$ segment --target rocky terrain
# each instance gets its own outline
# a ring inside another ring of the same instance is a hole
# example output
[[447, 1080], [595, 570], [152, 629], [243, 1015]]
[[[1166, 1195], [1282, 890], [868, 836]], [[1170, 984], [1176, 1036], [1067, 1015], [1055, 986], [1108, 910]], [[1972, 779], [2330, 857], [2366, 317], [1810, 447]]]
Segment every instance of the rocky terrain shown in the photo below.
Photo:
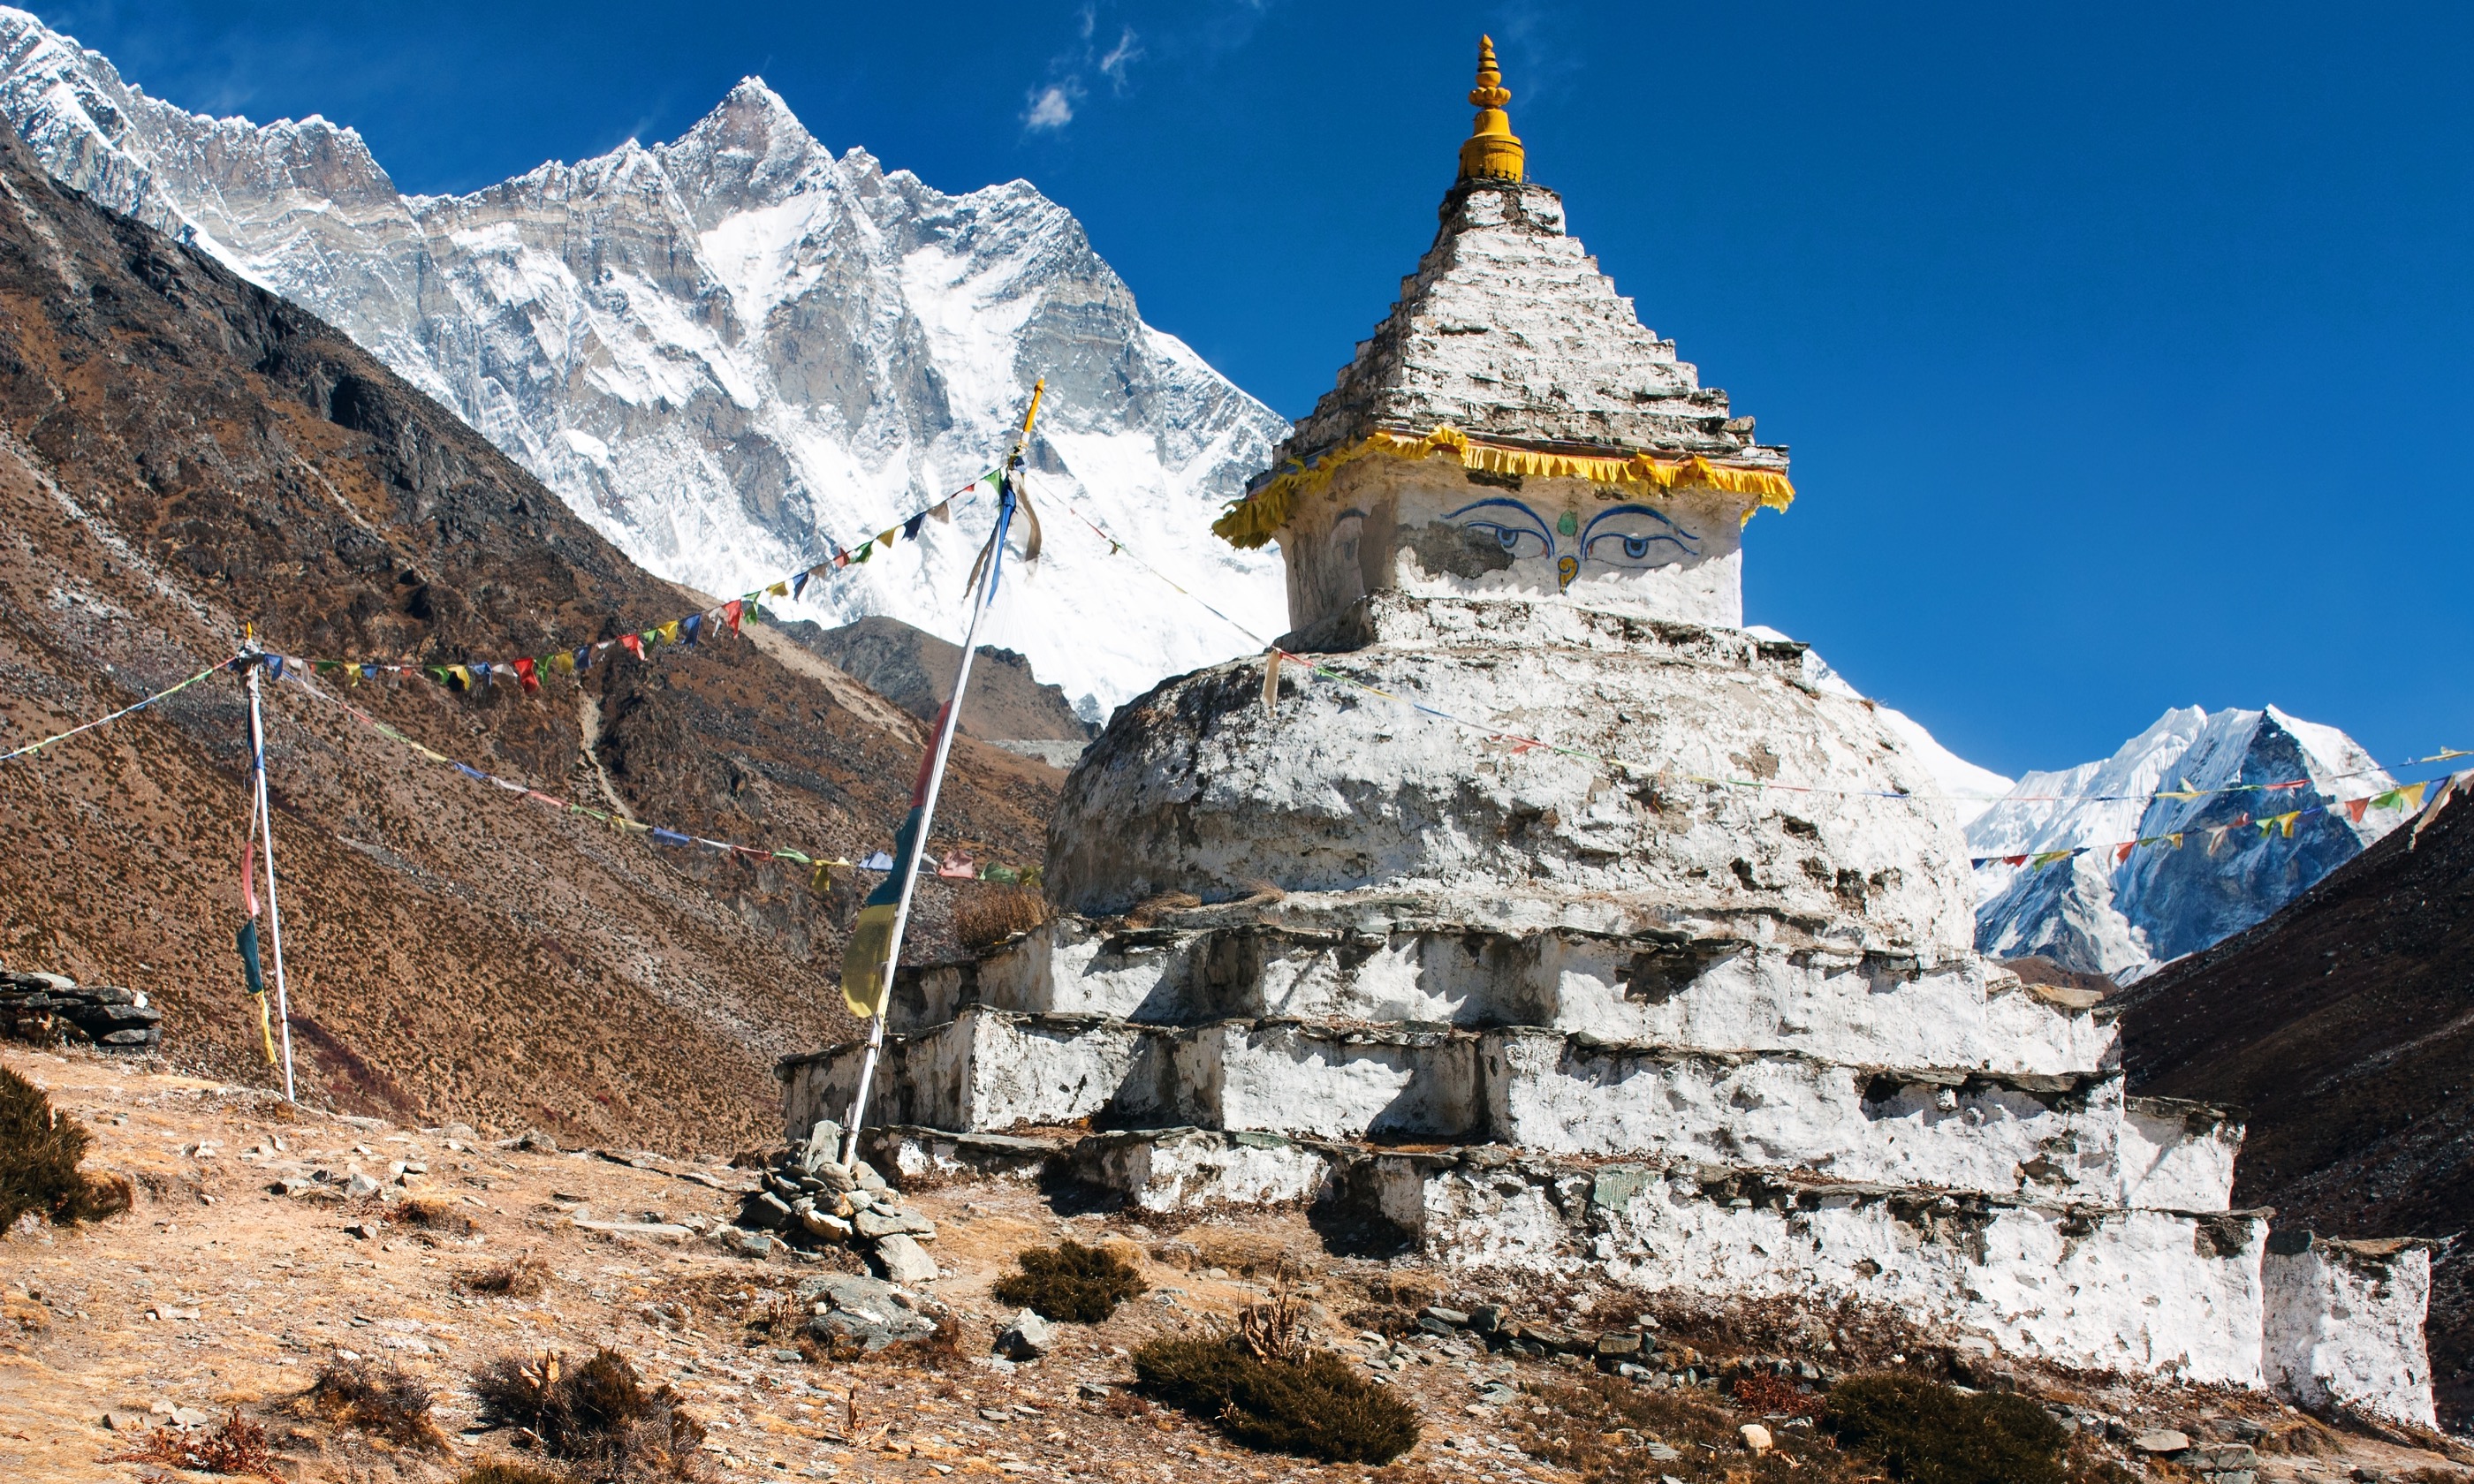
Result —
[[[706, 590], [740, 592], [861, 541], [988, 468], [1040, 375], [1048, 378], [1032, 492], [1076, 499], [1175, 577], [1269, 634], [1280, 632], [1281, 588], [1272, 561], [1220, 545], [1206, 528], [1286, 430], [1284, 421], [1138, 315], [1133, 297], [1066, 211], [1021, 180], [951, 196], [854, 148], [837, 156], [758, 79], [745, 80], [681, 138], [540, 168], [467, 197], [403, 196], [356, 132], [318, 117], [263, 125], [194, 114], [145, 94], [98, 56], [19, 11], [0, 11], [0, 108], [57, 177], [197, 247], [328, 321], [487, 437], [646, 569]], [[1162, 676], [1255, 647], [1134, 570], [1052, 500], [1053, 577], [1017, 592], [997, 640], [1020, 650], [1092, 720]], [[831, 625], [876, 612], [959, 639], [962, 580], [981, 534], [937, 526], [799, 610]]]
[[[308, 1096], [351, 1111], [670, 1147], [774, 1124], [773, 1059], [843, 1033], [835, 971], [854, 884], [846, 873], [820, 895], [806, 867], [652, 845], [440, 768], [352, 717], [343, 700], [445, 754], [564, 798], [703, 836], [855, 859], [889, 842], [925, 741], [918, 722], [796, 645], [758, 625], [640, 663], [617, 650], [584, 676], [468, 695], [434, 684], [294, 673], [269, 688], [268, 740], [296, 1045]], [[234, 654], [245, 625], [293, 656], [458, 660], [543, 654], [675, 617], [704, 604], [631, 563], [539, 483], [332, 328], [188, 249], [59, 187], [12, 136], [0, 149], [0, 733], [12, 747], [105, 714]], [[216, 675], [148, 712], [0, 767], [0, 966], [142, 992], [159, 1011], [167, 1052], [217, 1077], [269, 1078], [234, 946], [245, 823], [246, 708], [238, 678]], [[1034, 859], [1056, 774], [965, 741], [945, 795], [938, 840], [996, 859]], [[933, 947], [951, 898], [931, 888], [922, 924]]]
[[[2276, 1207], [2279, 1229], [2462, 1237], [2474, 1219], [2474, 801], [2454, 798], [2414, 839], [2412, 826], [2392, 832], [2267, 922], [2145, 979], [2122, 997], [2125, 1064], [2139, 1090], [2235, 1104], [2249, 1110], [2248, 1136], [2238, 1170], [2237, 1204]], [[2460, 1425], [2474, 1409], [2474, 1302], [2462, 1246], [2436, 1264], [2429, 1330], [2440, 1414]]]
[[[831, 1261], [751, 1245], [725, 1223], [753, 1176], [711, 1156], [672, 1159], [293, 1111], [262, 1092], [85, 1053], [57, 1057], [0, 1047], [0, 1063], [36, 1082], [97, 1136], [89, 1168], [122, 1174], [141, 1192], [132, 1214], [76, 1230], [23, 1224], [0, 1236], [0, 1472], [32, 1484], [165, 1478], [159, 1466], [131, 1459], [157, 1426], [197, 1438], [235, 1414], [267, 1429], [284, 1481], [449, 1480], [468, 1461], [523, 1457], [514, 1428], [489, 1425], [465, 1385], [493, 1357], [618, 1348], [651, 1383], [669, 1384], [705, 1429], [701, 1457], [715, 1476], [926, 1480], [960, 1474], [1104, 1479], [1490, 1481], [1853, 1479], [1873, 1472], [1817, 1437], [1809, 1422], [1831, 1381], [1868, 1370], [1933, 1376], [2028, 1394], [2070, 1428], [2072, 1478], [2168, 1477], [2228, 1484], [2463, 1478], [2437, 1441], [2322, 1424], [2255, 1395], [2001, 1366], [1931, 1345], [1890, 1315], [1773, 1307], [1730, 1312], [1648, 1304], [1571, 1282], [1505, 1284], [1372, 1257], [1340, 1257], [1302, 1211], [1158, 1225], [1054, 1206], [1025, 1181], [952, 1180], [904, 1192], [934, 1222], [937, 1276], [896, 1291]], [[1307, 1333], [1415, 1405], [1421, 1436], [1411, 1453], [1381, 1472], [1256, 1453], [1132, 1392], [1127, 1352], [1152, 1338], [1205, 1333], [1275, 1289], [1282, 1272], [1308, 1307]], [[1096, 1326], [1058, 1323], [995, 1352], [1020, 1316], [990, 1292], [1019, 1252], [1066, 1235], [1124, 1256], [1149, 1290]], [[433, 1450], [371, 1436], [303, 1399], [323, 1368], [356, 1358], [395, 1363], [430, 1387], [443, 1440]], [[883, 1330], [915, 1336], [933, 1320], [944, 1343], [866, 1349], [868, 1305]], [[540, 1282], [493, 1293], [493, 1277], [520, 1267]], [[1590, 1360], [1611, 1338], [1622, 1353], [1601, 1374]], [[853, 1337], [837, 1351], [807, 1339], [808, 1330]], [[1744, 1427], [1772, 1440], [1756, 1457]]]
[[[933, 721], [950, 693], [958, 668], [960, 647], [892, 618], [869, 617], [828, 631], [799, 622], [783, 626], [785, 631], [845, 672], [917, 717]], [[1084, 742], [1099, 729], [1074, 713], [1060, 687], [1040, 683], [1020, 653], [993, 645], [983, 649], [976, 660], [959, 725], [966, 734], [989, 740], [1013, 739]]]

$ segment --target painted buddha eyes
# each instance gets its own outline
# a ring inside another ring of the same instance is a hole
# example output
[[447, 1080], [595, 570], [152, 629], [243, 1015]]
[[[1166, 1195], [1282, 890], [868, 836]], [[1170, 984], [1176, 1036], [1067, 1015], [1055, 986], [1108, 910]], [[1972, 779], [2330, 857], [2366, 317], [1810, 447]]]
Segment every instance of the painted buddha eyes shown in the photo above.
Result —
[[1585, 559], [1618, 566], [1650, 567], [1698, 554], [1691, 534], [1656, 509], [1639, 503], [1613, 506], [1593, 516], [1581, 539], [1581, 553]]
[[1504, 553], [1516, 560], [1547, 556], [1555, 549], [1552, 531], [1544, 520], [1523, 503], [1505, 498], [1489, 498], [1448, 513], [1446, 519], [1459, 521], [1465, 530], [1482, 538], [1492, 538]]

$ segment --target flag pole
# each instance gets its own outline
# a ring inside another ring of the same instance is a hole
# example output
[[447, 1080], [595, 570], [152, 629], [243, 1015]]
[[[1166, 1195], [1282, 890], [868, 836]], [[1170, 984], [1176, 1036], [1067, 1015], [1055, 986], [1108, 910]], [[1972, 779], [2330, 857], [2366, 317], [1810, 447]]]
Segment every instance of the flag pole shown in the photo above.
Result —
[[280, 1028], [284, 1095], [287, 1102], [296, 1102], [284, 962], [262, 722], [261, 686], [264, 658], [253, 638], [250, 643], [248, 681], [255, 802], [258, 816], [267, 881], [269, 922], [275, 963], [277, 1018]]
[[1036, 380], [1025, 419], [1000, 473], [998, 520], [989, 546], [983, 584], [974, 598], [963, 640], [953, 694], [943, 709], [928, 767], [910, 850], [897, 858], [894, 869], [904, 873], [878, 987], [879, 1000], [869, 1019], [869, 1031], [861, 1072], [846, 1122], [840, 1161], [846, 1168], [855, 1162], [863, 1114], [884, 1042], [886, 1013], [922, 859], [928, 850], [934, 817], [972, 667], [980, 619], [995, 599], [1008, 530], [1018, 503], [1013, 481], [1026, 452], [1044, 390], [1044, 377]]

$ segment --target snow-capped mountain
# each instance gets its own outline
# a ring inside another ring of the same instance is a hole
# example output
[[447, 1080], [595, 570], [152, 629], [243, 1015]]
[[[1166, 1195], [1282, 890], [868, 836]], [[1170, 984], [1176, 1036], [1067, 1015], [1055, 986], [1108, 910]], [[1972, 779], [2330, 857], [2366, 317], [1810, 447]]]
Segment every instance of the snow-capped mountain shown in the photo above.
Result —
[[[2107, 759], [2023, 777], [2008, 798], [1977, 817], [1967, 832], [1977, 856], [2008, 856], [2084, 849], [2086, 853], [2043, 867], [1978, 867], [1977, 947], [2001, 958], [2036, 954], [2128, 982], [2168, 960], [2208, 946], [2268, 917], [2400, 823], [2402, 810], [2365, 809], [2359, 823], [2336, 803], [2375, 796], [2395, 786], [2364, 749], [2339, 730], [2297, 720], [2271, 706], [2259, 710], [2171, 709]], [[2178, 835], [2183, 845], [2144, 847], [2119, 861], [2114, 848], [2123, 841]], [[2285, 827], [2244, 823], [2210, 843], [2209, 833], [2220, 826], [2315, 809]], [[2213, 791], [2295, 781], [2303, 786], [2274, 790]]]
[[[1286, 628], [1276, 554], [1230, 551], [1206, 527], [1287, 430], [1284, 421], [1138, 315], [1132, 297], [1068, 212], [1021, 180], [951, 197], [854, 149], [836, 157], [760, 80], [747, 79], [678, 140], [541, 168], [467, 197], [401, 196], [355, 132], [315, 117], [262, 126], [184, 112], [124, 82], [109, 62], [19, 11], [0, 9], [0, 108], [57, 178], [192, 244], [331, 322], [519, 461], [644, 567], [707, 593], [738, 593], [862, 539], [986, 469], [1004, 452], [1037, 375], [1049, 380], [1027, 489], [1045, 517], [1048, 558], [1011, 591], [991, 637], [1020, 651], [1089, 716], [1173, 674], [1255, 646], [1119, 557], [1062, 507], [1070, 498], [1173, 577], [1269, 636]], [[812, 587], [792, 615], [836, 624], [875, 612], [958, 638], [963, 577], [986, 525], [986, 507]]]

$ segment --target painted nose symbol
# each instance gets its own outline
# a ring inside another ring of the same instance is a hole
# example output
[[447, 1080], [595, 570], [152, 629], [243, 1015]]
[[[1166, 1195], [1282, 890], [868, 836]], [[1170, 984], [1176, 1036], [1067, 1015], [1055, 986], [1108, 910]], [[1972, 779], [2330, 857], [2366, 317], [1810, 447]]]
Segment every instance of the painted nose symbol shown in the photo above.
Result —
[[1559, 575], [1559, 591], [1566, 589], [1577, 574], [1578, 566], [1577, 557], [1570, 555], [1564, 555], [1559, 558], [1557, 567]]

